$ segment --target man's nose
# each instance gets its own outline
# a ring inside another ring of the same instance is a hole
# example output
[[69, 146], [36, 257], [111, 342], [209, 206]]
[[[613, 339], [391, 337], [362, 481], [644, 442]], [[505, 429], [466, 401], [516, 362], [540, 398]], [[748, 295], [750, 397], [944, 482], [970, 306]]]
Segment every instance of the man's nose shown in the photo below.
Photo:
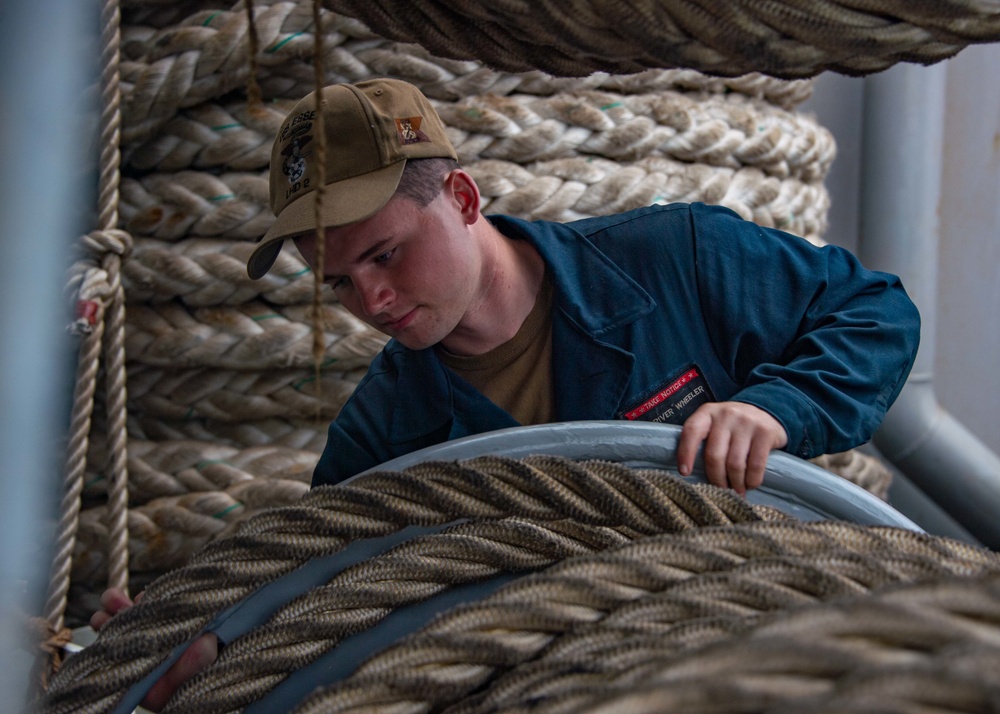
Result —
[[385, 310], [391, 304], [393, 293], [391, 289], [384, 281], [376, 280], [364, 281], [361, 285], [356, 285], [361, 302], [362, 308], [367, 316], [374, 317]]

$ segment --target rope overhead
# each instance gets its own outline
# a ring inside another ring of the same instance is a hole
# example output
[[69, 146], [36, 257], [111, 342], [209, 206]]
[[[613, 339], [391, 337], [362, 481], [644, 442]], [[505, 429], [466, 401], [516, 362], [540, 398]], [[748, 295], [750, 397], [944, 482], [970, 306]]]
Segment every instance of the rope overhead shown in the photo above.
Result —
[[1000, 6], [993, 0], [938, 0], [932, 3], [909, 0], [747, 0], [551, 0], [541, 3], [525, 0], [497, 3], [470, 3], [459, 0], [323, 0], [329, 8], [361, 20], [382, 35], [400, 41], [418, 43], [435, 55], [459, 59], [476, 59], [492, 67], [514, 72], [540, 69], [559, 76], [581, 76], [597, 71], [627, 74], [650, 68], [684, 67], [715, 75], [734, 76], [753, 71], [786, 78], [811, 77], [828, 70], [856, 76], [877, 72], [903, 61], [931, 64], [952, 56], [969, 44], [1000, 40]]

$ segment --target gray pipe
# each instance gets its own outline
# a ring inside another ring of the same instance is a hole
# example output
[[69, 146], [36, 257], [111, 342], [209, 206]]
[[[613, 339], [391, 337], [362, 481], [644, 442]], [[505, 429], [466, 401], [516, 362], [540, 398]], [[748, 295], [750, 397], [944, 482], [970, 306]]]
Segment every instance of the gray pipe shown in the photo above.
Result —
[[94, 144], [80, 115], [81, 93], [96, 80], [87, 59], [94, 54], [98, 12], [93, 3], [76, 0], [36, 0], [32, 2], [0, 2], [0, 217], [0, 380], [0, 581], [0, 689], [3, 711], [21, 712], [35, 683], [32, 674], [38, 643], [37, 635], [28, 635], [27, 614], [41, 615], [52, 551], [53, 521], [60, 496], [63, 441], [69, 418], [69, 395], [72, 391], [73, 348], [66, 330], [72, 317], [65, 292], [66, 272], [71, 260], [70, 250], [82, 227], [81, 172], [95, 161], [83, 149]]
[[879, 451], [921, 490], [978, 539], [992, 549], [1000, 549], [1000, 458], [940, 406], [934, 392], [933, 377], [937, 295], [937, 269], [947, 67], [942, 63], [929, 68], [902, 64], [865, 80], [864, 89], [860, 257], [868, 267], [898, 274], [922, 315], [921, 345], [909, 380], [873, 440]]

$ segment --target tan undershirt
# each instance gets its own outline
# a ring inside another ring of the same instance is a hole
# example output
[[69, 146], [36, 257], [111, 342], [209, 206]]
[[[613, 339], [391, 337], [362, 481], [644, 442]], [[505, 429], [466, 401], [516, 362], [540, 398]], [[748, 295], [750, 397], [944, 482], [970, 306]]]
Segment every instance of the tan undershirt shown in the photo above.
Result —
[[435, 349], [442, 362], [512, 416], [522, 425], [549, 423], [554, 420], [554, 399], [552, 377], [552, 309], [553, 294], [551, 281], [546, 274], [533, 308], [516, 334], [510, 340], [482, 355], [462, 356], [451, 353], [439, 345]]

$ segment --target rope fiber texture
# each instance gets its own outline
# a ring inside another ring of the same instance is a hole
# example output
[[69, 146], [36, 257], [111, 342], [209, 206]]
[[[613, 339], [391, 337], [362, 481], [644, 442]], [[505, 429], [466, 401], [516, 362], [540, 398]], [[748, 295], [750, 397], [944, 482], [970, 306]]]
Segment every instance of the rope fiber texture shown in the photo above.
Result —
[[[600, 554], [574, 558], [510, 585], [484, 601], [459, 607], [417, 633], [360, 665], [351, 677], [315, 694], [296, 713], [411, 710], [476, 712], [507, 711], [551, 700], [574, 712], [561, 698], [580, 706], [579, 691], [626, 688], [649, 681], [652, 662], [676, 657], [678, 669], [698, 677], [701, 698], [713, 702], [711, 679], [727, 680], [723, 673], [740, 658], [728, 653], [714, 659], [693, 654], [694, 664], [677, 655], [739, 636], [762, 621], [769, 622], [811, 605], [840, 598], [868, 596], [870, 592], [896, 583], [937, 582], [961, 575], [989, 573], [998, 580], [997, 560], [982, 553], [939, 552], [922, 537], [878, 527], [869, 531], [855, 525], [825, 522], [814, 524], [760, 522], [692, 530], [676, 535], [644, 538]], [[773, 678], [796, 677], [804, 670], [821, 676], [822, 669], [807, 659], [795, 662], [796, 641], [774, 662]], [[898, 631], [904, 620], [898, 611], [879, 628], [864, 633], [873, 648], [906, 645]], [[773, 686], [775, 700], [795, 694], [795, 688], [777, 680]], [[1000, 607], [987, 606], [994, 634], [1000, 626]], [[739, 703], [720, 698], [718, 711], [741, 711]], [[753, 656], [742, 663], [749, 681], [758, 671]], [[779, 629], [808, 636], [808, 615], [801, 626]], [[971, 622], [952, 633], [952, 641], [965, 638]], [[862, 661], [877, 661], [880, 652], [870, 652]], [[990, 641], [988, 631], [975, 639]], [[826, 617], [831, 624], [840, 613]], [[775, 641], [777, 652], [786, 645]], [[979, 612], [966, 615], [972, 622]]]
[[492, 67], [512, 72], [540, 69], [561, 76], [579, 76], [598, 71], [626, 74], [652, 67], [684, 67], [712, 74], [733, 76], [753, 71], [786, 78], [811, 77], [828, 70], [859, 76], [880, 71], [902, 61], [930, 64], [950, 57], [969, 44], [1000, 40], [1000, 6], [993, 0], [939, 0], [930, 3], [907, 0], [736, 0], [722, 3], [711, 0], [551, 0], [539, 3], [519, 0], [491, 3], [469, 3], [458, 0], [324, 0], [327, 6], [362, 21], [390, 39], [419, 44], [435, 55], [459, 59], [474, 58]]
[[114, 618], [90, 647], [68, 661], [51, 686], [42, 712], [105, 712], [123, 691], [156, 665], [170, 649], [191, 639], [216, 613], [308, 559], [334, 552], [353, 540], [392, 532], [407, 524], [441, 524], [470, 519], [439, 534], [420, 537], [341, 572], [326, 584], [290, 601], [261, 626], [225, 646], [216, 663], [181, 687], [168, 711], [234, 712], [260, 698], [289, 674], [309, 664], [348, 635], [369, 628], [399, 606], [428, 598], [450, 585], [480, 580], [498, 573], [553, 569], [516, 581], [487, 600], [445, 615], [405, 642], [374, 657], [304, 711], [376, 710], [423, 711], [456, 701], [494, 677], [545, 652], [583, 652], [597, 645], [575, 639], [613, 615], [617, 634], [628, 639], [638, 628], [654, 634], [672, 627], [666, 614], [647, 614], [653, 603], [670, 602], [678, 623], [686, 611], [711, 620], [719, 613], [752, 619], [762, 613], [890, 584], [1000, 571], [999, 555], [946, 539], [903, 530], [836, 523], [802, 524], [767, 508], [753, 507], [728, 490], [686, 484], [665, 472], [594, 461], [576, 463], [557, 457], [532, 457], [520, 460], [485, 455], [465, 462], [428, 462], [400, 472], [377, 472], [344, 484], [312, 490], [295, 506], [258, 513], [232, 536], [211, 542], [185, 566], [152, 582], [140, 604]]
[[[595, 650], [553, 653], [499, 680], [480, 698], [442, 709], [450, 714], [533, 712], [547, 713], [612, 711], [627, 714], [680, 711], [696, 714], [721, 713], [857, 712], [911, 714], [958, 712], [985, 714], [996, 711], [1000, 690], [996, 676], [1000, 663], [1000, 578], [992, 567], [988, 574], [970, 577], [939, 576], [930, 581], [902, 582], [862, 595], [843, 594], [823, 603], [807, 603], [742, 620], [727, 613], [707, 619], [706, 626], [719, 633], [678, 642], [672, 632], [628, 639]], [[324, 701], [321, 708], [302, 706], [297, 713], [343, 711]], [[366, 711], [391, 711], [381, 704]], [[593, 632], [587, 642], [600, 640]]]
[[[112, 620], [101, 632], [98, 641], [68, 661], [50, 687], [45, 712], [103, 712], [124, 688], [151, 670], [174, 647], [189, 640], [217, 612], [308, 559], [335, 552], [352, 540], [394, 532], [408, 524], [441, 524], [463, 518], [498, 519], [512, 516], [548, 523], [567, 520], [601, 535], [613, 530], [627, 538], [701, 526], [784, 517], [768, 509], [755, 509], [730, 491], [685, 484], [663, 472], [644, 472], [605, 462], [574, 463], [555, 457], [538, 457], [521, 461], [497, 457], [483, 457], [462, 463], [425, 463], [400, 472], [381, 472], [359, 477], [349, 484], [313, 489], [293, 507], [271, 509], [254, 515], [232, 536], [210, 542], [186, 565], [163, 576], [149, 586], [141, 602]], [[439, 564], [431, 572], [441, 579]]]

